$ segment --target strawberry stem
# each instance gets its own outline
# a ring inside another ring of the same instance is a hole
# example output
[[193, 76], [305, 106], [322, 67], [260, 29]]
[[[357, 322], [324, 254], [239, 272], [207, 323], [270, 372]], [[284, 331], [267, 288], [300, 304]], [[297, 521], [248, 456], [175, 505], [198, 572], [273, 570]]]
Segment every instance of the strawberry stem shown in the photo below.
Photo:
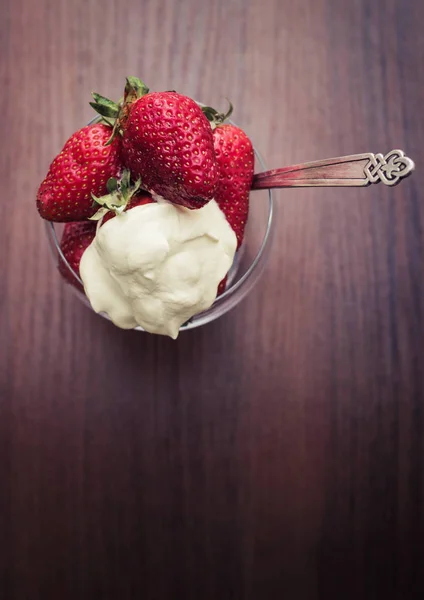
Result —
[[124, 103], [131, 103], [145, 95], [149, 92], [149, 88], [138, 78], [133, 76], [126, 77], [126, 82], [124, 94]]
[[117, 134], [122, 135], [122, 125], [128, 117], [130, 105], [137, 100], [149, 92], [149, 88], [138, 78], [133, 76], [126, 77], [126, 83], [124, 93], [124, 98], [118, 103], [115, 102], [95, 92], [92, 92], [93, 100], [95, 101], [89, 103], [96, 112], [101, 115], [103, 122], [112, 127], [112, 133], [110, 138], [104, 145], [110, 145]]
[[101, 219], [107, 212], [112, 211], [116, 214], [120, 214], [125, 211], [128, 204], [139, 189], [142, 181], [139, 179], [133, 184], [131, 184], [130, 171], [126, 168], [122, 174], [121, 179], [111, 178], [107, 181], [107, 189], [109, 193], [101, 197], [97, 197], [93, 194], [91, 194], [93, 201], [93, 206], [97, 204], [101, 207], [99, 209], [89, 220], [97, 221]]
[[231, 102], [227, 99], [229, 106], [227, 113], [220, 113], [215, 109], [211, 107], [207, 106], [201, 107], [204, 114], [210, 122], [216, 126], [222, 124], [225, 120], [229, 118], [233, 111], [233, 106]]

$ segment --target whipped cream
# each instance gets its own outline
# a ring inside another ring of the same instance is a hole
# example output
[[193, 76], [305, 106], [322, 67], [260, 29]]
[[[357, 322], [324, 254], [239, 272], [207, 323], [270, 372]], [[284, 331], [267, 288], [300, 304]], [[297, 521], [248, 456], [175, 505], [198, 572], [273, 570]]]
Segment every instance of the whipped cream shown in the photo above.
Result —
[[165, 201], [159, 198], [159, 202], [135, 207], [108, 221], [99, 228], [93, 241], [83, 254], [80, 266], [80, 273], [87, 296], [95, 312], [106, 313], [115, 324], [122, 328], [132, 328], [139, 325], [148, 332], [168, 335], [175, 339], [178, 335], [180, 326], [194, 315], [209, 308], [215, 300], [219, 283], [225, 276], [233, 263], [237, 242], [236, 236], [216, 202], [212, 200], [201, 209], [191, 210]]

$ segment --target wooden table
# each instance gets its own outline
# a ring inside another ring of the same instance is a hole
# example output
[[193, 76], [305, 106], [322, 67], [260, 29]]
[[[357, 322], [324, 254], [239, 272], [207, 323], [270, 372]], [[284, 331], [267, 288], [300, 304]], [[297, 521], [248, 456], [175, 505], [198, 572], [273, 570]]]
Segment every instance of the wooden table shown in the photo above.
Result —
[[[424, 150], [424, 4], [418, 0], [304, 0], [127, 1], [3, 0], [0, 25], [2, 45], [1, 144], [2, 201], [0, 247], [0, 572], [0, 598], [7, 600], [145, 599], [224, 600], [423, 598], [424, 586], [424, 212], [422, 203]], [[90, 119], [89, 94], [92, 89], [118, 98], [126, 74], [140, 75], [154, 90], [174, 89], [224, 109], [227, 95], [235, 105], [235, 119], [247, 130], [271, 167], [356, 152], [405, 149], [419, 166], [414, 176], [396, 188], [292, 190], [278, 192], [278, 229], [273, 253], [261, 283], [237, 309], [209, 326], [181, 335], [178, 341], [120, 330], [88, 311], [62, 283], [50, 258], [41, 220], [35, 210], [35, 190], [66, 138]]]

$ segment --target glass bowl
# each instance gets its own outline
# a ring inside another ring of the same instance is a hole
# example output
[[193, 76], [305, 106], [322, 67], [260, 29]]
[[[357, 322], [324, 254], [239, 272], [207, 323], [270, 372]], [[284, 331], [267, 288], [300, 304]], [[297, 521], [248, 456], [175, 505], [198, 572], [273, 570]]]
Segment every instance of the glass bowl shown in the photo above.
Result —
[[[275, 225], [275, 208], [271, 190], [259, 190], [251, 193], [249, 215], [242, 246], [236, 254], [233, 264], [228, 275], [226, 291], [216, 298], [213, 304], [209, 309], [194, 316], [180, 328], [180, 331], [192, 329], [211, 322], [223, 315], [236, 306], [254, 287], [263, 271], [272, 244], [273, 232]], [[76, 285], [68, 285], [82, 302], [92, 310], [90, 303], [83, 291], [76, 287], [82, 288], [82, 281], [69, 265], [60, 248], [60, 242], [64, 226], [62, 223], [45, 222], [46, 231], [55, 262], [58, 267], [62, 263], [71, 273]], [[255, 148], [255, 172], [266, 169], [264, 162]], [[103, 317], [110, 320], [107, 314], [99, 313]], [[136, 331], [145, 331], [140, 327], [135, 327]]]

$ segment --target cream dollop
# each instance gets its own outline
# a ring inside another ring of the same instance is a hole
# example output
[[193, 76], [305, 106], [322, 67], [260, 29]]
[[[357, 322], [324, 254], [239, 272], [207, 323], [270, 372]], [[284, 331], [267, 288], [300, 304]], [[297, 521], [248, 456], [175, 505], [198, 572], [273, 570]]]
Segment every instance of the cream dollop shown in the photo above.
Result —
[[93, 241], [83, 254], [80, 266], [80, 273], [87, 296], [95, 312], [106, 313], [115, 324], [122, 328], [132, 328], [139, 325], [148, 332], [168, 335], [175, 339], [178, 335], [180, 326], [193, 316], [209, 308], [216, 298], [218, 284], [228, 272], [233, 262], [237, 243], [236, 236], [216, 203], [213, 199], [201, 209], [192, 210], [163, 201], [135, 207], [110, 220], [99, 228]]

